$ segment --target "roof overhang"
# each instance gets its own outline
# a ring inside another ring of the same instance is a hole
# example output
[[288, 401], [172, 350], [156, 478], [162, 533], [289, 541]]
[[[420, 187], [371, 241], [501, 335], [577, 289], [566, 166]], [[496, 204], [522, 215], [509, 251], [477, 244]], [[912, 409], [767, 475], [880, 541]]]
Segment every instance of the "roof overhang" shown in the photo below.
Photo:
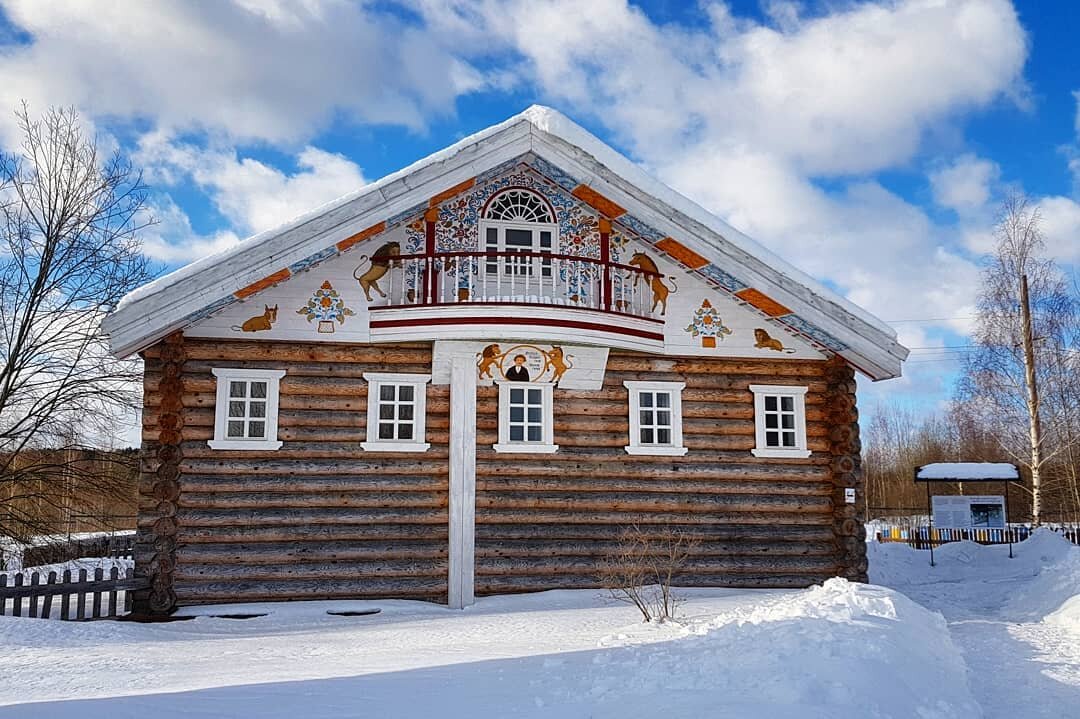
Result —
[[[740, 298], [755, 292], [789, 310], [789, 315], [774, 319], [813, 338], [828, 338], [836, 346], [832, 349], [873, 380], [898, 377], [908, 353], [889, 326], [794, 268], [686, 198], [648, 176], [643, 170], [558, 112], [534, 106], [528, 110], [278, 228], [258, 234], [221, 253], [201, 259], [130, 294], [102, 324], [115, 355], [126, 356], [259, 289], [343, 252], [381, 227], [389, 227], [394, 219], [416, 214], [493, 169], [526, 155], [541, 159], [561, 174], [563, 184], [586, 188], [594, 197], [584, 199], [603, 211], [606, 203], [642, 227], [659, 249], [686, 264], [685, 257], [698, 258], [710, 267], [688, 267]], [[669, 239], [675, 248], [663, 246]]]

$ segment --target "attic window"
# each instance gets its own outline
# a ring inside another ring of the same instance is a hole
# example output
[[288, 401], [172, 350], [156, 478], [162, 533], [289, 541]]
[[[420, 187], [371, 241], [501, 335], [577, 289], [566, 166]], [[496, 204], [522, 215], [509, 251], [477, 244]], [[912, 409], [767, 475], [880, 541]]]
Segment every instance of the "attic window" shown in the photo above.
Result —
[[539, 196], [533, 192], [521, 189], [508, 189], [494, 196], [489, 202], [484, 212], [484, 218], [499, 221], [531, 223], [554, 223], [555, 219], [549, 205]]

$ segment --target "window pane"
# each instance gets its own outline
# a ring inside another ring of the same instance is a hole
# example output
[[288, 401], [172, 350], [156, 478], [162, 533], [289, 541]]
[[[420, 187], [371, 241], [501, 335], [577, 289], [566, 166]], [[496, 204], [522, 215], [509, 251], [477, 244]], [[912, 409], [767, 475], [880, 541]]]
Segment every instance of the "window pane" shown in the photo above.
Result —
[[507, 228], [505, 231], [505, 243], [507, 250], [516, 249], [529, 250], [533, 250], [533, 233], [529, 230], [513, 229]]
[[536, 407], [530, 406], [528, 409], [528, 421], [532, 423], [541, 423], [541, 413], [542, 411], [540, 407]]
[[394, 419], [394, 405], [389, 403], [385, 404], [380, 404], [379, 409], [379, 419], [386, 420], [390, 420]]
[[410, 422], [409, 424], [402, 424], [398, 425], [398, 438], [402, 440], [413, 440], [413, 426]]
[[641, 392], [639, 395], [639, 407], [653, 407], [653, 394], [649, 392]]
[[521, 404], [524, 402], [525, 394], [523, 389], [517, 388], [512, 388], [510, 391], [510, 402], [516, 404]]
[[246, 397], [247, 383], [239, 381], [232, 381], [230, 384], [230, 390], [229, 397], [237, 397], [241, 398]]
[[780, 447], [779, 432], [771, 431], [766, 433], [766, 447]]
[[662, 428], [657, 430], [657, 444], [671, 444], [671, 430], [666, 428]]
[[649, 410], [642, 410], [640, 413], [640, 425], [653, 425], [653, 411]]
[[399, 401], [408, 402], [412, 402], [414, 398], [414, 386], [410, 385], [402, 385], [398, 387], [398, 397]]
[[265, 438], [265, 422], [261, 421], [254, 421], [248, 423], [248, 436], [252, 438]]
[[785, 429], [794, 429], [795, 425], [795, 418], [794, 414], [783, 414], [782, 417], [782, 427]]
[[778, 414], [765, 414], [765, 427], [768, 429], [774, 429], [778, 428]]
[[241, 421], [229, 421], [227, 424], [227, 436], [231, 438], [242, 438], [244, 435], [243, 431], [244, 427], [244, 423]]
[[509, 437], [511, 441], [523, 441], [524, 437], [524, 427], [521, 425], [511, 425], [509, 429]]
[[641, 438], [641, 444], [650, 444], [654, 443], [654, 430], [650, 428], [644, 428], [640, 430]]
[[777, 411], [777, 397], [770, 395], [764, 397], [764, 406], [766, 411]]
[[511, 406], [510, 411], [510, 422], [515, 423], [520, 423], [524, 422], [525, 413], [524, 411], [524, 407], [520, 406]]
[[410, 421], [414, 419], [414, 405], [409, 404], [398, 405], [398, 419]]
[[493, 249], [497, 248], [498, 242], [498, 233], [497, 228], [492, 227], [488, 227], [486, 231], [486, 238], [488, 249]]
[[262, 418], [266, 417], [266, 402], [259, 402], [253, 401], [249, 403], [248, 410], [249, 416], [255, 418]]
[[242, 401], [229, 401], [228, 417], [245, 417], [245, 403]]
[[656, 414], [656, 424], [664, 426], [671, 426], [671, 416], [670, 412], [665, 410], [666, 411], [658, 411]]
[[530, 425], [528, 428], [528, 438], [530, 442], [538, 442], [542, 441], [542, 428], [538, 426], [534, 426]]
[[666, 392], [656, 393], [656, 406], [666, 408], [671, 406], [671, 397], [670, 393]]
[[794, 397], [788, 396], [782, 396], [781, 399], [781, 406], [782, 410], [789, 412], [794, 410]]
[[381, 440], [390, 440], [394, 439], [394, 431], [395, 425], [392, 423], [379, 423], [378, 430], [378, 438]]
[[387, 401], [393, 401], [395, 398], [395, 385], [385, 385], [380, 385], [379, 394], [380, 400]]
[[785, 447], [795, 447], [795, 436], [793, 432], [782, 432], [783, 439], [783, 443]]
[[529, 404], [536, 405], [542, 405], [542, 391], [538, 389], [528, 389], [529, 400]]
[[267, 396], [267, 382], [250, 382], [250, 396], [253, 398], [265, 399]]
[[552, 247], [552, 234], [548, 231], [541, 231], [540, 234], [540, 248], [543, 250], [550, 250]]

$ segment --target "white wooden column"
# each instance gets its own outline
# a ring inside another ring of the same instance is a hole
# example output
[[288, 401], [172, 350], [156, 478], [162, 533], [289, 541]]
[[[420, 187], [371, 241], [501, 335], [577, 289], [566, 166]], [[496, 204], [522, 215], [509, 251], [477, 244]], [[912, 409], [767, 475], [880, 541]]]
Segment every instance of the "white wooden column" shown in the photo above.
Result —
[[463, 608], [474, 603], [475, 541], [476, 398], [477, 374], [475, 360], [470, 357], [454, 357], [451, 362], [450, 393], [449, 488], [449, 556], [448, 605], [452, 608]]

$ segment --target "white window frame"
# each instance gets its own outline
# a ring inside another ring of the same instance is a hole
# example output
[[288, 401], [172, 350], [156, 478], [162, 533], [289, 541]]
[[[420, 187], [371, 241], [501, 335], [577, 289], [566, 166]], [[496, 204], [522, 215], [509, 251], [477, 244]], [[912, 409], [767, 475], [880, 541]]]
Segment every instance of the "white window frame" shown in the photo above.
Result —
[[[810, 456], [811, 452], [807, 447], [805, 409], [805, 398], [808, 388], [804, 386], [770, 385], [750, 385], [749, 389], [754, 393], [755, 423], [756, 447], [751, 451], [754, 456], [765, 458], [805, 458]], [[769, 447], [766, 442], [765, 411], [765, 400], [766, 396], [792, 397], [795, 417], [795, 447]]]
[[[240, 368], [213, 368], [212, 373], [216, 378], [215, 429], [214, 439], [207, 441], [209, 448], [217, 450], [277, 450], [284, 444], [277, 439], [278, 422], [279, 388], [280, 379], [286, 374], [286, 370], [267, 370]], [[228, 438], [227, 431], [230, 383], [234, 381], [257, 382], [266, 382], [267, 388], [265, 425], [266, 429], [265, 437], [248, 439]]]
[[[623, 448], [628, 454], [651, 456], [683, 456], [689, 451], [683, 444], [681, 393], [685, 386], [685, 382], [647, 381], [624, 381], [623, 385], [629, 390], [629, 444]], [[640, 394], [644, 392], [668, 392], [672, 399], [669, 409], [671, 416], [671, 441], [666, 444], [641, 444], [640, 405]]]
[[[426, 388], [431, 379], [431, 374], [391, 373], [365, 372], [362, 376], [368, 383], [367, 418], [367, 438], [360, 446], [366, 451], [389, 452], [423, 452], [430, 448], [430, 443], [426, 442]], [[379, 439], [378, 435], [379, 413], [381, 388], [387, 385], [413, 387], [413, 440]]]
[[[555, 453], [558, 449], [558, 445], [554, 444], [553, 433], [553, 394], [554, 384], [547, 382], [531, 382], [497, 381], [499, 389], [499, 442], [492, 446], [497, 453]], [[540, 442], [521, 441], [511, 441], [509, 435], [510, 391], [515, 388], [528, 389], [540, 389], [542, 393], [542, 438]]]

